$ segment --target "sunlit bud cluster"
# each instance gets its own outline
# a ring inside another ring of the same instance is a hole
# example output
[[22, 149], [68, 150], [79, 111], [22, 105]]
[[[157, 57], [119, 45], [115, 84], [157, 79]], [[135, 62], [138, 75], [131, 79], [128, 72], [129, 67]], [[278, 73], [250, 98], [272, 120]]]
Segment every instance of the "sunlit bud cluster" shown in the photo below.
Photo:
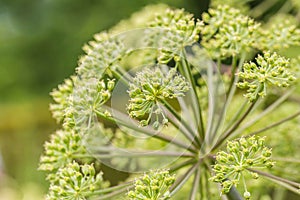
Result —
[[157, 31], [161, 33], [149, 39], [148, 43], [155, 43], [158, 45], [159, 49], [158, 61], [161, 63], [168, 63], [172, 58], [180, 56], [185, 47], [191, 45], [199, 40], [199, 36], [201, 29], [203, 25], [202, 22], [198, 21], [195, 22], [193, 15], [186, 12], [182, 9], [173, 10], [169, 9], [162, 15], [158, 15], [154, 21], [150, 25], [150, 27], [159, 28]]
[[[160, 124], [166, 124], [168, 120], [164, 113], [163, 107], [164, 101], [175, 98], [184, 96], [184, 93], [188, 91], [190, 87], [189, 84], [182, 75], [178, 74], [177, 73], [175, 68], [173, 68], [168, 71], [168, 67], [164, 66], [160, 66], [153, 69], [146, 68], [142, 71], [137, 73], [131, 84], [130, 82], [129, 94], [130, 98], [128, 107], [127, 108], [129, 115], [134, 118], [140, 119], [146, 117], [147, 119], [140, 120], [140, 125], [145, 126], [149, 124], [152, 116], [155, 116], [153, 127], [158, 128]], [[162, 71], [164, 67], [165, 71]]]
[[169, 190], [172, 185], [175, 181], [175, 177], [174, 175], [170, 175], [168, 170], [158, 170], [156, 171], [150, 171], [149, 174], [145, 174], [140, 178], [135, 181], [135, 189], [131, 191], [128, 192], [128, 196], [130, 200], [166, 200], [170, 198], [169, 194]]
[[[222, 193], [224, 194], [229, 192], [232, 186], [237, 186], [239, 183], [241, 178], [244, 179], [244, 175], [248, 174], [254, 179], [258, 179], [258, 174], [248, 171], [248, 169], [263, 168], [271, 168], [275, 163], [271, 160], [272, 150], [265, 145], [265, 138], [257, 136], [252, 136], [248, 138], [243, 137], [237, 140], [232, 141], [228, 141], [226, 151], [221, 151], [217, 153], [216, 160], [216, 164], [213, 166], [214, 176], [210, 179], [215, 182], [221, 183], [222, 187]], [[245, 192], [244, 196], [250, 199], [250, 194], [245, 187]]]
[[[41, 157], [40, 162], [39, 170], [47, 171], [48, 172], [52, 173], [56, 171], [60, 168], [71, 162], [74, 158], [74, 155], [79, 154], [83, 155], [87, 152], [86, 151], [82, 144], [82, 140], [81, 136], [77, 134], [72, 131], [67, 131], [60, 130], [56, 131], [56, 133], [51, 135], [51, 138], [49, 142], [46, 142], [44, 146], [45, 150], [44, 155]], [[51, 176], [47, 177], [51, 179]]]
[[78, 75], [82, 78], [101, 77], [105, 70], [109, 68], [116, 68], [118, 65], [118, 61], [125, 55], [126, 51], [125, 47], [119, 39], [111, 36], [106, 33], [99, 33], [94, 36], [95, 40], [90, 42], [82, 48], [86, 54], [79, 59], [78, 66], [76, 70]]
[[85, 130], [93, 126], [96, 121], [97, 123], [97, 113], [100, 112], [104, 113], [105, 111], [100, 107], [110, 99], [112, 91], [115, 85], [114, 80], [101, 80], [94, 78], [90, 78], [88, 79], [78, 80], [75, 85], [71, 97], [70, 95], [69, 106], [66, 110], [66, 118], [64, 122], [64, 126], [67, 130], [69, 128], [73, 128], [80, 132]]
[[257, 37], [258, 31], [257, 31], [260, 25], [250, 18], [241, 14], [239, 10], [232, 8], [226, 5], [220, 5], [215, 9], [211, 9], [206, 13], [202, 15], [205, 25], [202, 31], [202, 39], [201, 43], [204, 47], [210, 54], [214, 58], [236, 56], [245, 53], [249, 51], [254, 47], [255, 41]]
[[247, 89], [247, 93], [244, 95], [251, 101], [255, 101], [259, 97], [264, 97], [267, 95], [267, 91], [268, 87], [274, 86], [279, 87], [288, 87], [291, 83], [295, 81], [295, 77], [290, 71], [290, 62], [285, 57], [280, 56], [276, 53], [265, 52], [263, 55], [259, 55], [256, 59], [257, 64], [253, 62], [245, 63], [243, 67], [243, 71], [239, 72], [238, 75], [241, 78], [242, 82], [237, 83], [237, 86], [242, 89]]
[[248, 7], [247, 3], [252, 0], [211, 0], [211, 7], [218, 7], [220, 5], [227, 5], [231, 7], [239, 9], [244, 13], [246, 13], [249, 9], [249, 5]]
[[55, 118], [57, 122], [58, 123], [62, 122], [64, 118], [65, 113], [65, 109], [67, 108], [68, 103], [68, 99], [71, 94], [72, 94], [73, 90], [74, 81], [76, 81], [76, 77], [75, 76], [71, 76], [70, 78], [65, 80], [62, 84], [58, 85], [58, 88], [55, 88], [50, 94], [52, 97], [55, 103], [50, 104], [50, 110], [52, 113], [53, 118]]

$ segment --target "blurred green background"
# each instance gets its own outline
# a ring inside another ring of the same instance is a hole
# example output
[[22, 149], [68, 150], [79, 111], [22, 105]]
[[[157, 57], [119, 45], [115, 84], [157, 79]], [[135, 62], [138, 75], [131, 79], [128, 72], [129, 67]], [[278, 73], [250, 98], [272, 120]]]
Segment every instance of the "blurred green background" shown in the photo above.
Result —
[[157, 3], [165, 3], [175, 7], [184, 8], [199, 17], [203, 10], [207, 9], [208, 0], [164, 0], [160, 1], [148, 0], [128, 0], [124, 1], [118, 0], [0, 0], [0, 123], [0, 200], [11, 200], [26, 199], [35, 200], [42, 199], [47, 187], [44, 174], [37, 170], [39, 157], [43, 150], [43, 143], [57, 127], [48, 110], [48, 106], [51, 101], [49, 92], [66, 78], [73, 73], [76, 66], [78, 57], [83, 53], [81, 47], [92, 38], [93, 34], [110, 28], [121, 20], [130, 17], [131, 13], [139, 10], [145, 5]]

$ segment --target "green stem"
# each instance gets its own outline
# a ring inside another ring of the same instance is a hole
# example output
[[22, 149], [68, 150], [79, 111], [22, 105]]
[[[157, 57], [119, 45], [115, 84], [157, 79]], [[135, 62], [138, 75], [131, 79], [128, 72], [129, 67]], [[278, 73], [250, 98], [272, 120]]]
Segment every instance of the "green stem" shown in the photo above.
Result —
[[277, 161], [279, 161], [291, 163], [299, 163], [300, 165], [300, 160], [298, 159], [292, 158], [278, 157], [272, 157], [272, 160]]
[[243, 53], [240, 60], [238, 64], [237, 63], [237, 57], [233, 56], [232, 61], [231, 79], [229, 87], [226, 93], [226, 99], [224, 104], [222, 108], [221, 114], [218, 121], [217, 125], [213, 131], [213, 138], [218, 138], [216, 137], [219, 127], [220, 127], [226, 113], [234, 95], [236, 90], [236, 88], [235, 86], [239, 79], [239, 78], [236, 74], [237, 69], [239, 71], [241, 70], [247, 54]]
[[250, 14], [250, 16], [251, 16], [255, 18], [259, 18], [260, 17], [272, 7], [277, 3], [278, 3], [278, 0], [266, 0], [264, 1], [260, 4], [254, 8], [252, 10]]
[[243, 126], [238, 130], [236, 132], [234, 135], [234, 136], [238, 135], [243, 132], [243, 131], [251, 126], [268, 114], [273, 111], [277, 108], [292, 94], [293, 90], [290, 91], [283, 95], [271, 105], [269, 107], [259, 114], [255, 116], [254, 117], [253, 119], [249, 121]]
[[[184, 71], [187, 78], [190, 83], [191, 83], [192, 89], [191, 94], [192, 92], [192, 99], [191, 99], [193, 103], [192, 104], [195, 121], [196, 119], [196, 122], [199, 117], [199, 122], [197, 130], [197, 131], [199, 135], [200, 144], [202, 140], [203, 142], [204, 140], [204, 136], [205, 132], [204, 127], [204, 123], [202, 115], [202, 109], [199, 103], [198, 98], [198, 90], [197, 90], [195, 81], [191, 71], [191, 66], [189, 66], [186, 60], [182, 60], [181, 63], [182, 70]], [[197, 116], [197, 112], [195, 111], [198, 111], [199, 116]], [[183, 54], [184, 55], [185, 55], [184, 51]]]
[[[176, 119], [182, 126], [183, 124], [183, 128], [187, 130], [187, 132], [181, 129], [180, 128], [180, 127], [176, 125], [177, 128], [180, 130], [182, 130], [183, 135], [193, 143], [193, 144], [196, 148], [201, 146], [199, 139], [195, 136], [194, 132], [191, 128], [185, 121], [186, 120], [182, 119], [181, 118], [175, 110], [167, 101], [164, 100], [162, 101], [164, 105]], [[175, 125], [174, 123], [175, 123], [172, 119], [169, 118], [171, 122], [173, 121], [173, 125]]]
[[127, 187], [133, 185], [134, 181], [129, 181], [131, 182], [122, 183], [119, 185], [111, 187], [98, 190], [92, 192], [94, 193], [91, 194], [96, 195], [100, 195], [110, 192], [119, 190], [125, 187]]
[[284, 123], [297, 117], [300, 116], [300, 111], [299, 111], [294, 114], [281, 120], [270, 125], [266, 127], [259, 130], [253, 132], [248, 135], [256, 135], [263, 132], [276, 127]]
[[[128, 116], [123, 116], [124, 115], [120, 112], [119, 112], [114, 116], [116, 117], [111, 117], [106, 115], [101, 112], [97, 112], [97, 115], [102, 118], [111, 122], [114, 123], [121, 125], [136, 131], [144, 134], [150, 136], [160, 139], [166, 142], [168, 142], [182, 148], [195, 153], [198, 151], [191, 146], [190, 146], [167, 135], [163, 134], [160, 132], [152, 131], [148, 130], [145, 128], [139, 128], [139, 126], [137, 122], [134, 124], [133, 125], [132, 121], [125, 121], [117, 119], [116, 116], [121, 117], [122, 115], [123, 117], [123, 118], [128, 120]], [[113, 111], [116, 112], [118, 111]]]
[[194, 154], [186, 153], [171, 152], [157, 151], [149, 151], [141, 152], [128, 151], [118, 154], [119, 153], [106, 154], [97, 154], [97, 153], [93, 156], [96, 158], [106, 158], [123, 157], [146, 157], [159, 156], [176, 157], [194, 157]]
[[172, 196], [182, 188], [183, 186], [189, 179], [198, 167], [201, 161], [199, 161], [192, 166], [192, 167], [187, 170], [187, 172], [177, 179], [170, 189], [171, 193], [170, 191], [170, 196]]
[[[248, 169], [249, 171], [254, 172], [267, 178], [271, 180], [275, 180], [289, 185], [297, 188], [298, 189], [299, 189], [300, 183], [288, 180], [284, 178], [273, 175], [269, 173], [264, 172], [257, 170], [252, 169]], [[299, 191], [298, 192], [299, 194]]]
[[255, 105], [258, 100], [257, 98], [254, 102], [252, 102], [248, 109], [246, 111], [240, 119], [236, 121], [236, 123], [228, 130], [223, 134], [223, 137], [221, 137], [212, 149], [213, 150], [214, 150], [218, 147], [233, 133], [240, 125], [250, 113], [253, 109]]
[[109, 200], [114, 199], [111, 197], [115, 197], [118, 196], [123, 193], [124, 193], [134, 187], [133, 183], [132, 185], [130, 185], [127, 187], [119, 189], [111, 193], [100, 196], [94, 200]]
[[200, 174], [200, 170], [198, 167], [197, 169], [194, 176], [193, 184], [190, 195], [189, 200], [196, 200], [197, 196], [198, 186], [199, 188]]
[[172, 164], [172, 166], [169, 171], [171, 172], [169, 173], [172, 173], [184, 167], [195, 163], [197, 161], [194, 159], [190, 159], [186, 161], [173, 166]]

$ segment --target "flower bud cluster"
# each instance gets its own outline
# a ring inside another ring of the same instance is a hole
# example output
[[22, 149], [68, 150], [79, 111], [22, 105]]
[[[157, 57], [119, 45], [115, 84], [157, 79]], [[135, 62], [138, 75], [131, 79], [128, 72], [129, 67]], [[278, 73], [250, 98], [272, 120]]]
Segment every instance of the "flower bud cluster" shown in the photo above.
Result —
[[117, 38], [113, 37], [106, 33], [99, 33], [94, 36], [95, 40], [90, 42], [82, 48], [86, 54], [79, 59], [77, 70], [77, 74], [82, 78], [101, 77], [107, 68], [116, 68], [118, 65], [118, 61], [126, 54], [126, 50], [122, 42]]
[[243, 13], [247, 13], [249, 10], [249, 5], [246, 4], [250, 1], [252, 0], [211, 0], [211, 7], [218, 7], [220, 5], [227, 5], [234, 8], [241, 10]]
[[256, 45], [258, 49], [263, 50], [276, 51], [288, 48], [292, 46], [299, 45], [300, 45], [300, 29], [297, 28], [296, 24], [295, 24], [290, 20], [283, 20], [279, 21], [276, 23], [277, 22], [273, 20], [271, 21], [272, 25], [269, 27], [264, 29], [260, 29], [260, 32], [261, 36], [259, 37], [257, 45]]
[[299, 82], [299, 79], [298, 78], [300, 78], [300, 56], [297, 57], [292, 59], [291, 58], [291, 63], [292, 71], [296, 73], [295, 74], [297, 78], [298, 79], [295, 81]]
[[227, 152], [223, 151], [218, 152], [216, 158], [216, 163], [213, 168], [215, 175], [210, 179], [215, 182], [221, 183], [222, 187], [222, 194], [228, 193], [233, 185], [237, 186], [239, 182], [241, 177], [245, 175], [246, 172], [251, 175], [253, 179], [257, 179], [259, 174], [248, 171], [248, 169], [263, 168], [270, 168], [275, 164], [271, 159], [272, 151], [273, 150], [265, 146], [265, 137], [254, 136], [246, 138], [243, 137], [234, 141], [229, 141], [226, 148]]
[[93, 126], [96, 121], [97, 123], [97, 112], [106, 112], [100, 107], [110, 99], [112, 90], [113, 90], [115, 84], [115, 80], [109, 80], [105, 81], [94, 78], [90, 78], [88, 79], [78, 80], [74, 86], [73, 93], [70, 97], [69, 106], [66, 110], [66, 118], [64, 124], [65, 129], [73, 128], [78, 131], [81, 132]]
[[130, 200], [166, 200], [170, 198], [169, 193], [169, 189], [175, 181], [175, 177], [174, 175], [170, 175], [168, 170], [158, 170], [156, 171], [150, 171], [150, 173], [145, 175], [139, 179], [138, 178], [135, 182], [135, 188], [133, 191], [129, 191], [127, 195], [128, 196]]
[[93, 166], [88, 164], [80, 165], [74, 161], [73, 163], [69, 163], [66, 167], [59, 169], [56, 175], [56, 180], [51, 183], [48, 194], [46, 198], [48, 200], [85, 200], [92, 195], [92, 192], [101, 187], [103, 181], [102, 176], [102, 172], [97, 174]]
[[[167, 66], [160, 66], [153, 69], [145, 69], [144, 68], [142, 72], [138, 72], [129, 87], [129, 93], [130, 99], [127, 108], [129, 115], [134, 118], [140, 118], [144, 117], [148, 114], [148, 119], [140, 121], [140, 125], [143, 126], [149, 125], [152, 115], [155, 115], [156, 117], [154, 124], [153, 123], [154, 128], [158, 128], [159, 124], [166, 124], [168, 121], [166, 117], [162, 108], [163, 102], [166, 100], [184, 96], [184, 93], [188, 91], [190, 87], [189, 84], [181, 74], [177, 74], [175, 67], [166, 72], [163, 72], [162, 68]], [[159, 115], [163, 118], [161, 123], [159, 121]]]
[[53, 118], [55, 118], [57, 122], [58, 123], [62, 122], [64, 118], [65, 112], [66, 107], [67, 109], [68, 104], [68, 100], [70, 95], [72, 94], [73, 90], [74, 80], [75, 82], [76, 78], [75, 76], [71, 76], [71, 77], [65, 80], [63, 84], [58, 85], [58, 88], [54, 89], [50, 94], [52, 97], [55, 103], [50, 104], [50, 110], [52, 113]]
[[242, 82], [237, 83], [237, 86], [242, 89], [247, 89], [247, 93], [245, 95], [251, 102], [256, 100], [259, 97], [265, 97], [267, 94], [267, 88], [271, 86], [284, 87], [288, 87], [291, 83], [295, 81], [295, 77], [290, 71], [290, 62], [285, 57], [280, 56], [276, 53], [265, 52], [263, 55], [259, 55], [256, 59], [257, 64], [253, 62], [245, 63], [243, 67], [243, 71], [239, 72], [238, 75], [242, 80]]
[[154, 21], [150, 23], [150, 27], [157, 28], [160, 33], [155, 37], [149, 38], [148, 44], [154, 43], [158, 44], [159, 51], [158, 58], [159, 63], [163, 63], [165, 64], [169, 62], [173, 58], [179, 59], [178, 56], [180, 56], [185, 47], [191, 45], [199, 40], [199, 36], [203, 23], [199, 21], [195, 21], [192, 14], [187, 13], [183, 9], [179, 9], [175, 10], [167, 9], [165, 14], [158, 15]]
[[[39, 170], [48, 171], [46, 172], [52, 173], [56, 172], [59, 168], [64, 167], [67, 163], [71, 163], [74, 159], [74, 155], [77, 154], [82, 154], [82, 155], [86, 154], [86, 150], [84, 146], [82, 144], [82, 139], [80, 135], [75, 133], [73, 132], [75, 131], [67, 131], [59, 130], [55, 132], [57, 133], [51, 135], [51, 138], [49, 142], [46, 142], [44, 146], [45, 150], [44, 155], [41, 157], [40, 162]], [[51, 179], [51, 173], [48, 178]]]
[[232, 56], [236, 56], [249, 51], [254, 47], [255, 41], [257, 37], [258, 31], [257, 31], [260, 25], [250, 18], [241, 14], [239, 10], [232, 8], [227, 5], [221, 5], [214, 9], [209, 9], [208, 13], [204, 13], [202, 17], [205, 24], [204, 28], [202, 30], [202, 39], [201, 43], [213, 58], [224, 58]]

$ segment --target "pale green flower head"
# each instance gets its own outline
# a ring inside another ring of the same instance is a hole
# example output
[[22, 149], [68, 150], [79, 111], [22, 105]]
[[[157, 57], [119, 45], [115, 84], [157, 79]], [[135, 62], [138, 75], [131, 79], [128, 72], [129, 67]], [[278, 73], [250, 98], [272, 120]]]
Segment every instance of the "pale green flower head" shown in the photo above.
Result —
[[181, 54], [185, 47], [193, 44], [199, 40], [199, 35], [203, 25], [203, 23], [199, 21], [195, 21], [192, 14], [187, 13], [183, 9], [179, 9], [175, 10], [167, 9], [165, 13], [157, 16], [155, 20], [151, 23], [149, 27], [158, 28], [157, 32], [155, 32], [153, 37], [148, 38], [148, 43], [150, 44], [152, 43], [158, 46], [159, 50], [158, 55], [158, 59], [159, 63], [168, 63], [174, 56], [176, 60], [180, 59]]
[[[130, 98], [129, 103], [127, 108], [128, 112], [131, 117], [139, 119], [143, 117], [147, 117], [147, 119], [140, 120], [140, 125], [145, 126], [149, 124], [152, 116], [155, 116], [155, 121], [153, 125], [155, 129], [161, 124], [165, 125], [168, 121], [164, 113], [163, 108], [164, 102], [171, 99], [184, 96], [185, 94], [190, 88], [189, 84], [182, 75], [178, 74], [177, 73], [175, 68], [173, 68], [168, 71], [163, 71], [163, 65], [152, 69], [147, 68], [142, 71], [137, 73], [129, 87], [129, 94]], [[165, 65], [165, 69], [169, 69]]]
[[276, 53], [265, 52], [263, 55], [259, 55], [256, 59], [257, 64], [253, 62], [245, 63], [243, 67], [243, 71], [239, 72], [238, 71], [238, 75], [242, 81], [242, 82], [237, 83], [237, 86], [242, 89], [247, 89], [247, 93], [245, 95], [251, 102], [257, 100], [258, 97], [264, 97], [267, 95], [267, 91], [269, 87], [274, 86], [282, 88], [290, 86], [297, 78], [291, 73], [289, 60], [281, 56]]
[[56, 174], [56, 180], [50, 185], [49, 192], [46, 198], [48, 200], [85, 200], [92, 195], [95, 190], [100, 188], [103, 184], [102, 172], [97, 174], [93, 166], [88, 164], [80, 165], [74, 161], [73, 163], [69, 163], [66, 167], [60, 168]]
[[271, 21], [271, 25], [267, 28], [264, 28], [266, 27], [260, 29], [260, 35], [261, 35], [258, 40], [256, 45], [258, 49], [262, 50], [275, 51], [286, 49], [292, 46], [299, 46], [300, 44], [300, 29], [298, 29], [296, 24], [295, 24], [294, 20], [290, 20], [288, 19], [284, 20], [280, 19]]
[[95, 78], [90, 78], [88, 79], [82, 79], [77, 81], [69, 100], [69, 106], [66, 110], [66, 118], [64, 122], [64, 127], [74, 129], [80, 132], [92, 127], [97, 121], [97, 113], [104, 113], [106, 112], [102, 109], [102, 105], [106, 103], [110, 99], [112, 90], [113, 90], [115, 84], [114, 80], [107, 80], [105, 81], [101, 79], [100, 80]]
[[53, 90], [50, 94], [52, 97], [55, 103], [50, 104], [50, 110], [52, 113], [53, 118], [55, 118], [57, 122], [58, 123], [62, 122], [64, 118], [65, 112], [66, 107], [67, 109], [68, 104], [68, 100], [70, 95], [72, 94], [73, 90], [74, 80], [75, 82], [76, 78], [75, 76], [71, 76], [70, 78], [66, 79], [65, 80], [62, 84], [58, 85], [58, 87], [54, 89]]
[[[73, 131], [58, 130], [56, 133], [51, 135], [51, 138], [49, 142], [46, 142], [44, 146], [45, 150], [44, 155], [41, 157], [40, 162], [39, 170], [48, 171], [46, 172], [54, 173], [60, 168], [73, 161], [74, 159], [74, 155], [79, 154], [84, 155], [86, 154], [86, 150], [82, 143], [82, 137], [78, 134], [77, 134]], [[51, 179], [52, 175], [51, 175], [47, 179]]]
[[90, 42], [83, 47], [83, 49], [86, 54], [80, 58], [78, 62], [78, 66], [76, 69], [78, 75], [82, 78], [92, 78], [97, 77], [97, 78], [101, 77], [107, 69], [114, 68], [118, 67], [118, 61], [125, 55], [127, 50], [125, 49], [124, 45], [120, 39], [116, 37], [110, 35], [106, 33], [100, 33], [95, 35], [94, 36], [95, 40]]
[[217, 7], [216, 9], [211, 9], [206, 13], [203, 14], [203, 20], [205, 24], [202, 33], [202, 39], [201, 43], [211, 56], [213, 58], [224, 58], [232, 56], [237, 56], [249, 52], [254, 46], [260, 24], [257, 23], [252, 19], [246, 16], [242, 15], [240, 11], [236, 9], [230, 7], [226, 5], [222, 5]]
[[[265, 142], [265, 138], [257, 136], [252, 136], [248, 138], [243, 137], [237, 140], [232, 141], [228, 141], [226, 149], [228, 151], [221, 151], [217, 153], [215, 166], [214, 164], [213, 169], [215, 175], [210, 179], [215, 182], [221, 183], [222, 187], [222, 193], [224, 194], [229, 192], [232, 186], [236, 186], [240, 183], [240, 179], [244, 179], [244, 176], [248, 174], [257, 180], [259, 174], [249, 171], [249, 169], [262, 168], [269, 168], [273, 167], [274, 163], [271, 159], [272, 149], [266, 147]], [[246, 196], [244, 195], [247, 200], [250, 197], [246, 187], [245, 189]]]
[[175, 181], [175, 176], [170, 174], [168, 170], [157, 170], [155, 171], [150, 171], [149, 174], [145, 174], [140, 178], [135, 181], [135, 189], [131, 191], [130, 190], [127, 194], [130, 200], [165, 200], [170, 199], [169, 192], [169, 190], [172, 185]]
[[211, 7], [218, 7], [220, 5], [227, 5], [231, 7], [236, 8], [240, 10], [244, 13], [247, 13], [249, 10], [249, 5], [246, 4], [249, 2], [254, 0], [211, 0]]

